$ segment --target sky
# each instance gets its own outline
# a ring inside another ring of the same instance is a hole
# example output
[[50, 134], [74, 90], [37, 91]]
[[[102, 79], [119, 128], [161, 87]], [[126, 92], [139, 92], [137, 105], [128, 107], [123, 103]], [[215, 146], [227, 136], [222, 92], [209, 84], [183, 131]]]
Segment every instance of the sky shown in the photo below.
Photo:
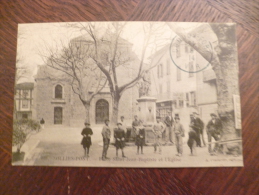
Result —
[[[77, 29], [68, 28], [64, 25], [67, 23], [32, 23], [28, 24], [19, 24], [18, 27], [17, 57], [19, 61], [16, 66], [26, 66], [30, 68], [30, 73], [28, 77], [19, 82], [34, 81], [33, 77], [37, 72], [37, 67], [45, 64], [42, 55], [47, 56], [47, 48], [57, 48], [59, 51], [61, 48], [61, 42], [65, 45], [67, 45], [71, 39], [85, 34], [85, 32]], [[165, 45], [170, 43], [172, 39], [175, 35], [173, 31], [163, 22], [153, 22], [154, 26], [157, 30], [152, 32], [152, 38], [151, 40], [152, 44], [147, 48], [147, 52], [145, 62], [148, 63], [148, 57], [154, 52], [158, 50]], [[137, 55], [140, 58], [143, 45], [143, 41], [145, 37], [143, 30], [143, 22], [128, 22], [121, 36], [121, 37], [127, 40], [133, 44], [132, 49]], [[101, 31], [100, 36], [105, 33], [105, 29], [108, 27], [108, 22], [96, 22], [98, 27]], [[198, 25], [197, 23], [187, 23], [180, 23], [182, 27], [188, 31], [190, 28], [190, 30]]]

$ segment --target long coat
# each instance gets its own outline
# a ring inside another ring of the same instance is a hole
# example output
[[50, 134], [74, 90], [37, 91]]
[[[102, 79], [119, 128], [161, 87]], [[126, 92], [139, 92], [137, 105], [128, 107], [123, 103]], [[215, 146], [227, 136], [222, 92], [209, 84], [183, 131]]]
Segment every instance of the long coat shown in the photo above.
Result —
[[136, 137], [136, 143], [134, 143], [138, 146], [143, 146], [145, 142], [145, 132], [144, 128], [140, 128], [142, 129], [139, 129]]
[[93, 132], [91, 128], [87, 127], [86, 127], [82, 130], [81, 135], [84, 136], [81, 142], [81, 146], [82, 144], [84, 148], [89, 148], [90, 146], [91, 144], [92, 146], [91, 137], [90, 135], [93, 135]]
[[192, 120], [193, 124], [193, 128], [196, 132], [197, 133], [202, 134], [203, 133], [204, 125], [203, 121], [199, 118], [195, 118]]
[[214, 124], [212, 120], [209, 121], [207, 125], [207, 132], [211, 132], [215, 133], [220, 134], [220, 133], [222, 130], [222, 124], [220, 119], [216, 118]]
[[114, 131], [115, 145], [116, 148], [122, 148], [120, 149], [124, 148], [125, 144], [125, 131], [122, 129], [118, 129]]

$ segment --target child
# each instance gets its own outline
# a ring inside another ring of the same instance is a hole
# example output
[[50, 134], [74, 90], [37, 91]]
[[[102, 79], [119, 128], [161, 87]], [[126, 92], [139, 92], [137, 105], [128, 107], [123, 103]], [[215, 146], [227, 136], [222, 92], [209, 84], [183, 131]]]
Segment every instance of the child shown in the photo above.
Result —
[[83, 144], [84, 151], [84, 155], [85, 157], [87, 152], [87, 157], [89, 157], [89, 150], [92, 143], [91, 141], [91, 137], [93, 134], [93, 132], [91, 128], [90, 127], [90, 123], [86, 122], [85, 123], [85, 127], [82, 131], [81, 134], [83, 137], [82, 141], [81, 142], [82, 146]]
[[136, 127], [136, 133], [135, 131], [136, 135], [136, 140], [137, 150], [137, 154], [139, 154], [139, 148], [141, 148], [141, 154], [143, 154], [143, 147], [145, 140], [145, 132], [144, 127], [142, 121], [140, 121], [140, 125], [137, 129]]
[[193, 128], [193, 124], [190, 125], [190, 130], [188, 134], [189, 134], [189, 138], [187, 144], [189, 147], [191, 152], [190, 156], [191, 154], [191, 156], [196, 155], [196, 150], [197, 140], [196, 142], [197, 138], [197, 135]]
[[116, 151], [116, 157], [118, 157], [118, 150], [121, 149], [122, 153], [122, 157], [125, 158], [126, 156], [125, 157], [123, 149], [125, 146], [125, 132], [122, 128], [122, 123], [118, 122], [120, 123], [117, 123], [117, 125], [118, 129], [114, 132], [115, 143]]

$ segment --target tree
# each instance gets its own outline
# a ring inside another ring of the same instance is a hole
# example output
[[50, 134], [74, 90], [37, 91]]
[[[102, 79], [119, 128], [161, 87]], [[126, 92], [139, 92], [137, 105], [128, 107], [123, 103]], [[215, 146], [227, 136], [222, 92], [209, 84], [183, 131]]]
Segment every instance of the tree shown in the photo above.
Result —
[[187, 43], [192, 47], [206, 59], [211, 65], [215, 73], [216, 77], [217, 88], [218, 110], [219, 117], [221, 118], [223, 126], [223, 133], [225, 137], [230, 138], [235, 137], [236, 133], [235, 129], [234, 112], [233, 95], [239, 95], [238, 80], [238, 73], [237, 52], [236, 47], [235, 28], [235, 24], [211, 24], [208, 26], [216, 36], [218, 40], [218, 43], [216, 47], [211, 49], [202, 44], [196, 36], [190, 33], [186, 33], [181, 27], [174, 23], [166, 23], [181, 39]]
[[[137, 56], [133, 53], [129, 47], [130, 43], [120, 37], [125, 27], [126, 23], [117, 23], [110, 23], [104, 35], [100, 35], [101, 30], [93, 23], [88, 23], [85, 25], [81, 23], [79, 24], [73, 24], [69, 27], [77, 28], [82, 31], [86, 32], [88, 38], [89, 37], [93, 44], [93, 50], [89, 57], [91, 58], [106, 77], [107, 79], [110, 92], [112, 99], [112, 116], [111, 121], [116, 124], [118, 117], [119, 103], [122, 96], [125, 91], [131, 88], [136, 85], [138, 81], [142, 78], [145, 72], [149, 69], [151, 69], [151, 67], [148, 68], [144, 66], [144, 60], [146, 56], [146, 52], [148, 47], [150, 43], [151, 37], [154, 32], [153, 23], [147, 23], [143, 25], [143, 30], [146, 36], [144, 38], [140, 59], [137, 61]], [[134, 61], [133, 73], [135, 73], [130, 80], [125, 83], [121, 83], [118, 74], [118, 70], [121, 66], [125, 70], [133, 69], [132, 68], [129, 63]]]
[[105, 87], [107, 80], [103, 74], [98, 68], [89, 56], [92, 49], [92, 43], [88, 41], [78, 38], [70, 41], [67, 47], [61, 42], [62, 47], [61, 52], [56, 48], [47, 48], [47, 55], [43, 56], [47, 66], [52, 69], [46, 74], [51, 74], [53, 69], [58, 71], [64, 75], [67, 79], [67, 81], [70, 85], [74, 93], [78, 96], [82, 103], [85, 109], [85, 116], [87, 121], [90, 121], [90, 117], [89, 113], [91, 100]]
[[40, 125], [38, 121], [35, 121], [31, 119], [19, 119], [21, 120], [16, 120], [14, 121], [13, 130], [13, 145], [16, 146], [17, 146], [17, 153], [20, 153], [20, 150], [23, 145], [30, 137], [32, 135], [39, 132], [40, 130]]

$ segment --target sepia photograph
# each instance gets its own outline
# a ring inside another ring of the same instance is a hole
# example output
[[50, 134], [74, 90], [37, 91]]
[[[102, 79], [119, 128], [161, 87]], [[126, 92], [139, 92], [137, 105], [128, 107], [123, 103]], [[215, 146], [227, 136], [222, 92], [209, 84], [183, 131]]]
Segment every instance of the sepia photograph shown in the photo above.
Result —
[[239, 71], [237, 51], [236, 28], [235, 23], [203, 23], [169, 22], [66, 22], [62, 23], [41, 23], [19, 24], [18, 29], [13, 126], [12, 166], [60, 166], [83, 167], [146, 167], [167, 168], [190, 167], [243, 167], [240, 96], [238, 75]]

